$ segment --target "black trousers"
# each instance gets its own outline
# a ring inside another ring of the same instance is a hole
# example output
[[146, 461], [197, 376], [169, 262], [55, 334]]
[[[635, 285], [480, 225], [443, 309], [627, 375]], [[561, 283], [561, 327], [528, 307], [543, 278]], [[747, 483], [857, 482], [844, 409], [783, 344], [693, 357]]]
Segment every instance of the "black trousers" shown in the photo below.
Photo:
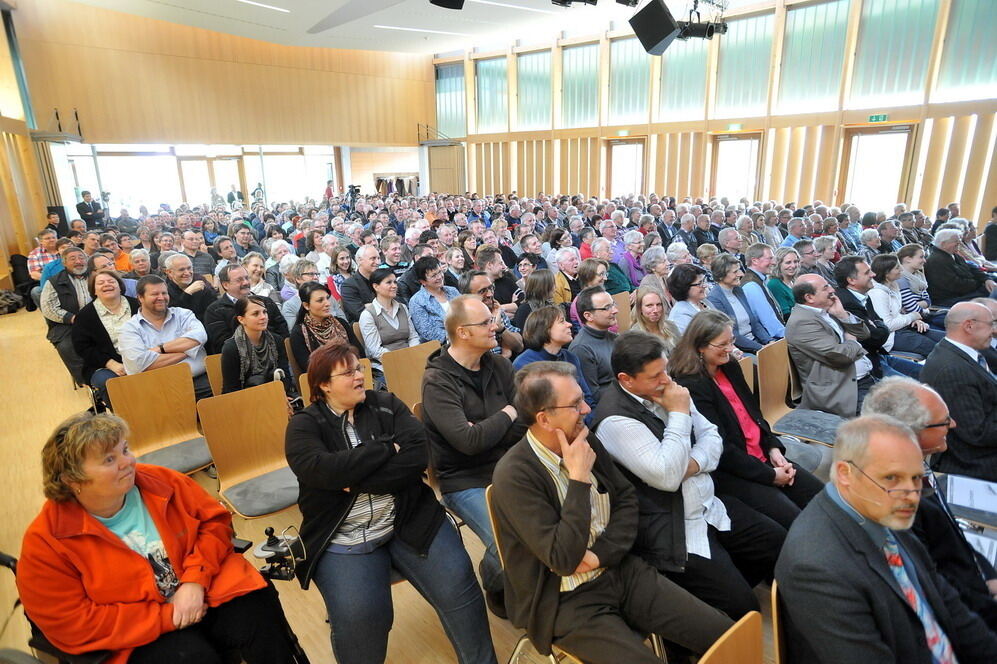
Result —
[[607, 569], [597, 578], [584, 584], [575, 590], [561, 594], [554, 625], [554, 645], [590, 664], [652, 664], [661, 662], [643, 642], [647, 634], [656, 634], [697, 654], [705, 652], [733, 623], [729, 618], [681, 588], [636, 556], [626, 555], [619, 565]]
[[775, 521], [746, 505], [733, 496], [719, 496], [726, 507], [731, 523], [730, 531], [720, 531], [709, 525], [710, 559], [693, 554], [688, 556], [684, 573], [668, 572], [667, 576], [695, 596], [708, 604], [721, 610], [734, 620], [738, 620], [748, 612], [760, 609], [753, 587], [763, 580], [770, 580], [787, 531]]
[[796, 476], [792, 485], [780, 487], [761, 484], [719, 471], [713, 471], [712, 476], [714, 481], [716, 493], [723, 496], [731, 496], [771, 519], [788, 531], [793, 521], [807, 504], [823, 489], [824, 485], [819, 479], [799, 466], [796, 466]]
[[290, 664], [293, 660], [286, 624], [276, 591], [271, 585], [261, 589], [233, 599], [217, 607], [209, 609], [202, 621], [184, 629], [167, 633], [150, 643], [135, 649], [129, 659], [129, 664], [222, 664], [226, 652], [237, 651], [247, 664]]

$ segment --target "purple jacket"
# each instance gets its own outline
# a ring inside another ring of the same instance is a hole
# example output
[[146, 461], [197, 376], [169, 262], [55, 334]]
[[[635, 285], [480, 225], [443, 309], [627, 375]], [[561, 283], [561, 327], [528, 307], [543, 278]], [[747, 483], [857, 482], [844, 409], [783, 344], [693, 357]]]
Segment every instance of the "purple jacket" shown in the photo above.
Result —
[[627, 276], [634, 288], [637, 288], [645, 275], [645, 271], [641, 267], [639, 263], [639, 259], [635, 258], [628, 250], [618, 262], [619, 266]]

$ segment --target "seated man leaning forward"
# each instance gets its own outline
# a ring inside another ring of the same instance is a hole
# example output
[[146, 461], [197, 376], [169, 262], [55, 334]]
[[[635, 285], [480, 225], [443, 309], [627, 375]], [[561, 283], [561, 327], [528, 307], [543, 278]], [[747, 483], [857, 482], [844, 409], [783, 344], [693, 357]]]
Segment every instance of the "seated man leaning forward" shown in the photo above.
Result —
[[924, 546], [908, 531], [914, 523], [924, 481], [923, 455], [910, 428], [886, 415], [868, 415], [841, 425], [835, 442], [830, 484], [810, 502], [791, 527], [775, 571], [785, 618], [785, 641], [791, 663], [838, 664], [997, 663], [997, 636], [961, 602], [955, 590], [937, 573]]
[[516, 408], [529, 426], [528, 432], [495, 466], [491, 508], [506, 570], [506, 603], [512, 624], [524, 628], [538, 651], [549, 654], [551, 643], [590, 664], [645, 663], [661, 662], [642, 642], [646, 633], [653, 633], [701, 655], [733, 622], [662, 575], [630, 552], [639, 519], [636, 492], [582, 421], [589, 410], [571, 364], [560, 362], [535, 362], [518, 371]]

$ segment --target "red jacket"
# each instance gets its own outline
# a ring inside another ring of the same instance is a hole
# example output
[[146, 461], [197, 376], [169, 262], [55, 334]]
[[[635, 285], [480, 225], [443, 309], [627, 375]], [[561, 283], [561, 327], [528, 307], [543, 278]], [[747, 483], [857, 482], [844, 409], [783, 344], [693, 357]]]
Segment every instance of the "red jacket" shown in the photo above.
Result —
[[[54, 645], [72, 655], [101, 649], [116, 651], [109, 664], [125, 663], [133, 648], [152, 642], [164, 633], [174, 630], [171, 605], [159, 594], [151, 565], [73, 500], [62, 502], [48, 500], [25, 534], [17, 572], [17, 587], [27, 614]], [[163, 467], [137, 464], [136, 483], [181, 583], [194, 582], [204, 585], [206, 601], [211, 608], [265, 586], [265, 582], [248, 561], [233, 551], [231, 517], [225, 509], [190, 478]]]

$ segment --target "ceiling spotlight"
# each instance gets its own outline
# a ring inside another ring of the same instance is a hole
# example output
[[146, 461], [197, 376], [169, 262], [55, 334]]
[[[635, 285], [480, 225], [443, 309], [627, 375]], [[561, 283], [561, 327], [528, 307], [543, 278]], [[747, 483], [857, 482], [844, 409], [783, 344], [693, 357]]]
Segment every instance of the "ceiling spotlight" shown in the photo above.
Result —
[[713, 39], [714, 34], [726, 34], [728, 25], [724, 22], [696, 22], [676, 21], [680, 31], [678, 37], [683, 40], [691, 38]]
[[570, 7], [572, 0], [551, 0], [552, 4], [561, 7]]
[[635, 7], [639, 4], [639, 0], [616, 0], [617, 3], [623, 5], [630, 7]]

